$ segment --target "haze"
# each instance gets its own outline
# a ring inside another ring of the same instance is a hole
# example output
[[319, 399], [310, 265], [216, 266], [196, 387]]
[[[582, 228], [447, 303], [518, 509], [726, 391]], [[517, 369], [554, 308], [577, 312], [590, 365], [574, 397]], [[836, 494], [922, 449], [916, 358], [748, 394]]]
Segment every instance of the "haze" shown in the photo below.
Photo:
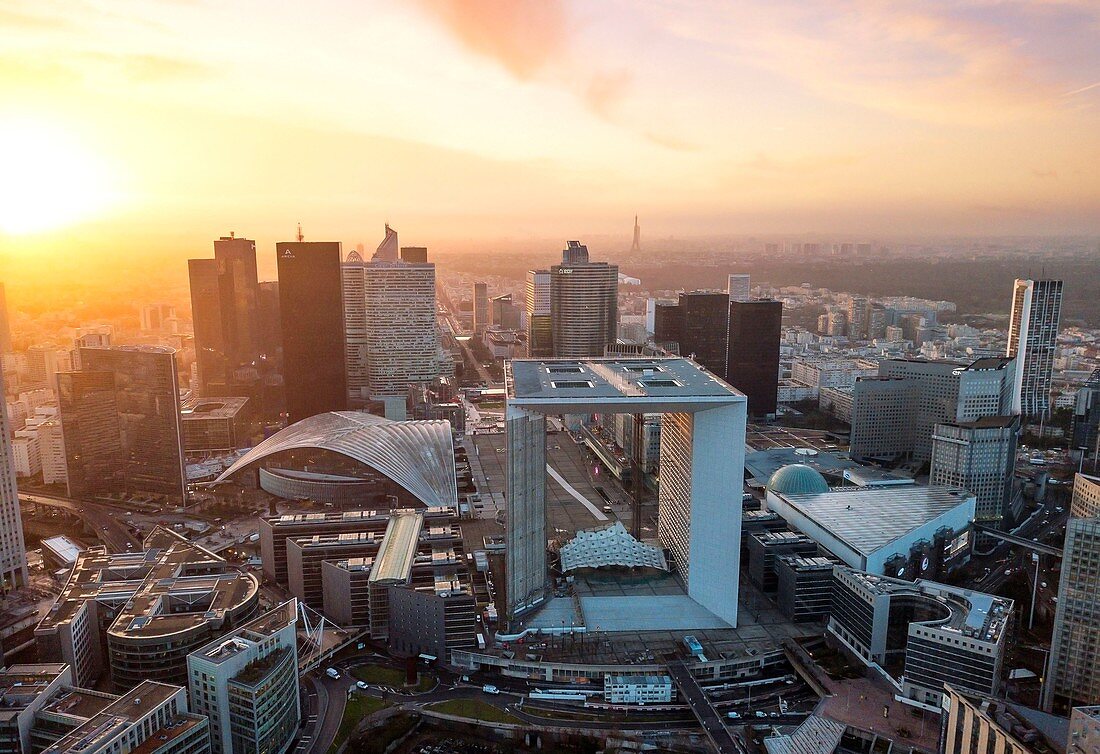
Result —
[[647, 236], [785, 232], [1012, 234], [1091, 234], [1100, 227], [1100, 51], [1100, 6], [1091, 0], [927, 2], [616, 2], [474, 1], [269, 3], [265, 2], [10, 0], [0, 3], [0, 120], [6, 184], [0, 210], [0, 271], [13, 285], [51, 273], [62, 259], [89, 272], [125, 259], [173, 263], [208, 250], [210, 239], [231, 230], [256, 238], [265, 250], [303, 223], [308, 237], [375, 243], [386, 220], [420, 243], [435, 244], [628, 232], [634, 212], [643, 215]]

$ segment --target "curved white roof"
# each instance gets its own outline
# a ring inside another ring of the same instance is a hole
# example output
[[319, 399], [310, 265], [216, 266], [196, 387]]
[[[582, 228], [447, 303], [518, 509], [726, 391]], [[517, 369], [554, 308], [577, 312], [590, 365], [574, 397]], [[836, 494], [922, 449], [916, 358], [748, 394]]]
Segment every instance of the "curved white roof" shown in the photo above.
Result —
[[411, 493], [428, 506], [455, 506], [457, 502], [457, 489], [454, 454], [450, 421], [443, 420], [394, 421], [362, 412], [345, 411], [319, 414], [290, 425], [263, 441], [239, 459], [215, 480], [214, 484], [222, 483], [249, 465], [281, 451], [305, 448], [318, 448], [341, 454], [379, 471]]
[[597, 568], [613, 566], [626, 567], [647, 567], [668, 571], [668, 566], [661, 548], [638, 541], [629, 533], [619, 520], [610, 526], [600, 529], [578, 531], [573, 539], [561, 547], [560, 554], [562, 572], [566, 572], [581, 568]]

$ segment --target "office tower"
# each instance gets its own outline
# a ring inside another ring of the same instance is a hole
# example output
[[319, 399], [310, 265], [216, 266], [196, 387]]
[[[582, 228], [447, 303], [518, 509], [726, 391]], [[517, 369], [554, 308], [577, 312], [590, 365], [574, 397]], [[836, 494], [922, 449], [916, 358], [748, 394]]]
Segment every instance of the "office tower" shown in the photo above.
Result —
[[176, 311], [173, 305], [166, 303], [154, 303], [143, 306], [140, 311], [140, 329], [147, 333], [168, 333], [172, 331], [173, 324], [176, 320]]
[[491, 324], [506, 330], [520, 330], [520, 310], [514, 303], [511, 293], [493, 297], [490, 302]]
[[429, 383], [445, 372], [436, 319], [435, 267], [433, 263], [410, 263], [397, 260], [363, 262], [355, 251], [341, 267], [346, 326], [348, 397], [353, 406], [364, 406], [370, 400], [407, 395], [409, 385]]
[[565, 358], [602, 357], [608, 345], [614, 342], [618, 321], [618, 267], [604, 262], [590, 262], [587, 247], [576, 241], [569, 241], [562, 258], [562, 264], [552, 266], [550, 273], [550, 315], [554, 356]]
[[298, 603], [293, 598], [263, 615], [187, 655], [188, 682], [191, 710], [210, 719], [210, 751], [214, 754], [237, 754], [252, 753], [283, 754], [294, 741], [301, 719], [301, 712], [298, 688], [298, 660], [296, 634]]
[[178, 378], [174, 351], [168, 348], [149, 346], [127, 346], [108, 348], [82, 348], [80, 352], [81, 371], [60, 373], [58, 377], [60, 411], [68, 470], [69, 496], [79, 498], [101, 493], [127, 491], [165, 495], [171, 505], [182, 505], [186, 502]]
[[255, 366], [263, 352], [261, 344], [260, 293], [254, 240], [231, 236], [214, 240], [214, 259], [189, 259], [189, 270], [196, 353], [201, 391], [206, 395], [226, 394], [227, 385], [234, 383], [233, 371], [242, 366]]
[[1095, 369], [1085, 384], [1076, 393], [1072, 419], [1072, 439], [1071, 450], [1080, 451], [1086, 457], [1092, 456], [1094, 467], [1100, 454], [1100, 369]]
[[31, 347], [26, 350], [27, 366], [27, 382], [31, 385], [50, 388], [54, 383], [54, 379], [58, 371], [68, 371], [67, 365], [63, 364], [63, 353], [51, 345], [40, 345]]
[[341, 244], [337, 242], [298, 242], [277, 243], [280, 318], [283, 341], [283, 371], [288, 422], [296, 422], [317, 414], [344, 409], [347, 404], [344, 343], [344, 315], [341, 294]]
[[[1017, 443], [1018, 419], [1014, 416], [990, 416], [967, 422], [936, 423], [933, 430], [929, 484], [962, 487], [976, 496], [975, 523], [1001, 530], [1012, 500], [1013, 490], [1013, 475]], [[978, 536], [984, 542], [990, 538]]]
[[258, 313], [260, 324], [260, 351], [280, 369], [282, 362], [282, 338], [279, 293], [279, 281], [267, 281], [259, 283]]
[[489, 301], [487, 284], [483, 282], [475, 282], [473, 285], [472, 297], [473, 295], [473, 312], [474, 332], [480, 335], [485, 331], [490, 323], [489, 306]]
[[5, 288], [3, 283], [0, 283], [0, 354], [12, 353], [12, 344], [9, 315], [7, 305]]
[[849, 338], [857, 340], [867, 340], [870, 326], [871, 307], [870, 302], [867, 298], [854, 296], [849, 299], [847, 310]]
[[547, 270], [532, 270], [527, 273], [525, 298], [526, 322], [528, 341], [528, 355], [534, 357], [545, 357], [553, 355], [553, 330], [551, 322], [551, 273]]
[[887, 314], [885, 308], [877, 304], [873, 304], [870, 309], [869, 315], [867, 336], [869, 340], [884, 339], [886, 335], [887, 325]]
[[[11, 444], [11, 434], [6, 404], [0, 406], [0, 593], [5, 593], [13, 588], [24, 586], [28, 583], [27, 562], [19, 509], [14, 460]], [[0, 396], [4, 395], [3, 375], [0, 373]]]
[[400, 260], [405, 262], [414, 263], [427, 263], [428, 259], [427, 252], [427, 247], [417, 246], [404, 246], [400, 248]]
[[744, 302], [729, 302], [728, 344], [725, 381], [746, 395], [749, 416], [762, 417], [774, 414], [776, 410], [779, 375], [779, 347], [782, 329], [782, 302], [773, 300], [756, 300]]
[[1065, 714], [1074, 707], [1100, 704], [1100, 518], [1069, 518], [1067, 525], [1050, 656], [1042, 705], [1044, 710]]
[[400, 251], [397, 231], [391, 228], [387, 223], [385, 227], [384, 239], [379, 244], [371, 260], [384, 261], [398, 261], [400, 257]]
[[637, 215], [635, 215], [632, 244], [631, 249], [632, 252], [640, 252], [640, 228]]
[[62, 429], [61, 420], [55, 417], [40, 424], [38, 428], [38, 437], [43, 479], [43, 484], [67, 484], [67, 467]]
[[718, 377], [724, 378], [726, 373], [728, 323], [730, 310], [730, 297], [727, 293], [697, 291], [680, 294], [676, 307], [660, 306], [655, 321], [655, 340], [659, 343], [677, 343], [679, 355], [689, 357]]
[[937, 423], [970, 422], [985, 417], [1005, 416], [1011, 414], [1015, 362], [1011, 357], [981, 358], [968, 365], [964, 362], [911, 359], [887, 359], [879, 363], [879, 377], [858, 379], [853, 388], [852, 430], [850, 444], [852, 459], [894, 461], [903, 458], [928, 462], [931, 458], [933, 428]]
[[750, 283], [750, 274], [729, 274], [727, 278], [727, 290], [729, 301], [745, 302], [751, 300]]
[[1059, 330], [1063, 287], [1061, 280], [1029, 280], [1017, 279], [1014, 284], [1007, 354], [1017, 359], [1014, 412], [1028, 417], [1049, 415], [1053, 363]]

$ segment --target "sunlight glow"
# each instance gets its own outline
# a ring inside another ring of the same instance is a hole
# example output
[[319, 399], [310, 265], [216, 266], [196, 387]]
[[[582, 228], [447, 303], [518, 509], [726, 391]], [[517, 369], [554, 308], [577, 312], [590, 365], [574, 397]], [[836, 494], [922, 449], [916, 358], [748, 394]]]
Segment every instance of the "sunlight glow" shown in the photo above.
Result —
[[108, 171], [95, 156], [64, 131], [38, 122], [22, 120], [0, 120], [0, 232], [13, 235], [27, 234], [55, 230], [96, 215], [110, 203]]

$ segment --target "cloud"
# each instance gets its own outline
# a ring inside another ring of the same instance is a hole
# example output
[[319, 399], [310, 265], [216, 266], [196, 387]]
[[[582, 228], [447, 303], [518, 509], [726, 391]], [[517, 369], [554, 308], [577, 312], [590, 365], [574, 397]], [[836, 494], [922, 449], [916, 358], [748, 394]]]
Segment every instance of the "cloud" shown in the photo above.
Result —
[[858, 161], [857, 156], [844, 154], [811, 156], [782, 160], [759, 152], [752, 159], [742, 162], [740, 167], [760, 172], [804, 175], [852, 165]]
[[1100, 81], [1098, 81], [1088, 85], [1080, 87], [1064, 93], [1063, 96], [1068, 97], [1083, 93], [1100, 87]]
[[616, 108], [623, 99], [633, 78], [629, 71], [622, 69], [616, 71], [604, 73], [600, 72], [595, 73], [588, 82], [583, 91], [582, 98], [590, 110], [606, 120], [611, 120]]
[[685, 40], [701, 45], [722, 62], [763, 70], [826, 99], [843, 102], [908, 118], [944, 124], [986, 126], [1053, 111], [1060, 91], [1049, 78], [1039, 39], [1032, 39], [1020, 18], [1021, 9], [1004, 12], [999, 26], [991, 14], [968, 14], [965, 7], [928, 0], [853, 0], [839, 5], [827, 0], [780, 0], [772, 3], [707, 4], [687, 3], [656, 11], [656, 24]]
[[1031, 172], [1034, 177], [1042, 179], [1046, 179], [1050, 178], [1057, 179], [1059, 173], [1055, 170], [1042, 170], [1032, 167]]
[[420, 4], [437, 19], [470, 51], [495, 61], [520, 80], [531, 80], [553, 60], [565, 51], [568, 32], [568, 24], [564, 7], [560, 0], [420, 0]]

